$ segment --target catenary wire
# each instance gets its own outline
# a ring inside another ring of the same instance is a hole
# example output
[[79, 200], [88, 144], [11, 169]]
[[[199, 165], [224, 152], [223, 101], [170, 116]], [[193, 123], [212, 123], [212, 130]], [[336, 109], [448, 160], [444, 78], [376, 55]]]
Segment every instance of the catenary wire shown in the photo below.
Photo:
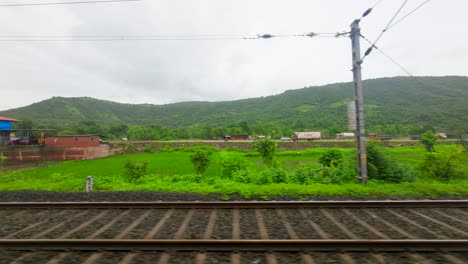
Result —
[[410, 76], [415, 78], [415, 76], [399, 63], [394, 59], [386, 53], [379, 48], [374, 44], [372, 44], [372, 42], [362, 35], [359, 36], [364, 39], [366, 42], [370, 43], [373, 47], [374, 48], [380, 52], [388, 59], [396, 65]]
[[[419, 78], [418, 78], [414, 75], [397, 61], [385, 52], [381, 50], [381, 49], [374, 45], [372, 46], [379, 51], [382, 54], [389, 60], [397, 66], [407, 74], [417, 83], [423, 88], [427, 88], [428, 86], [435, 87], [436, 87], [434, 84], [430, 83], [422, 82], [424, 81]], [[371, 41], [366, 38], [362, 35], [359, 36], [364, 39], [366, 42], [371, 43]]]
[[371, 45], [366, 51], [364, 55], [361, 59], [361, 64], [365, 58], [369, 55], [375, 46], [376, 44], [387, 30], [397, 16], [401, 11], [408, 1], [409, 0], [405, 0], [400, 7], [387, 24], [385, 28], [384, 28], [376, 39], [375, 41], [370, 43]]
[[397, 16], [401, 11], [408, 1], [409, 0], [405, 0], [403, 3], [391, 19], [386, 26], [382, 31], [377, 38], [373, 43], [374, 46], [380, 39], [387, 30], [388, 28]]
[[34, 3], [14, 4], [0, 4], [0, 7], [10, 7], [31, 6], [38, 6], [57, 5], [61, 5], [82, 4], [95, 4], [102, 3], [123, 2], [131, 2], [142, 1], [140, 0], [100, 0], [102, 1], [95, 0], [91, 0], [89, 1], [83, 1], [63, 2], [50, 2]]
[[414, 9], [395, 22], [389, 26], [387, 27], [387, 31], [392, 28], [406, 18], [412, 14], [426, 4], [432, 0], [426, 0], [426, 1], [422, 3]]
[[380, 0], [376, 2], [371, 8], [372, 9], [378, 6], [383, 0]]
[[0, 36], [0, 42], [50, 42], [79, 41], [83, 42], [102, 41], [186, 41], [209, 40], [246, 40], [259, 39], [282, 38], [305, 37], [314, 38], [318, 37], [329, 38], [334, 38], [336, 33], [319, 33], [309, 32], [311, 33], [299, 34], [276, 34], [278, 35], [270, 34], [246, 35], [145, 35], [123, 36], [87, 36], [83, 35], [79, 36], [56, 36], [52, 35], [24, 36]]

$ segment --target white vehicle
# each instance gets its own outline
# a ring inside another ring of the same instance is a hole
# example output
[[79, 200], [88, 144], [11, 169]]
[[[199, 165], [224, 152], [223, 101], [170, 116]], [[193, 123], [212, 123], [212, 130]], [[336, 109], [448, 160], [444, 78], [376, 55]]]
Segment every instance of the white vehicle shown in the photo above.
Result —
[[296, 132], [291, 136], [292, 141], [303, 140], [309, 140], [307, 141], [314, 140], [320, 140], [321, 138], [321, 132]]
[[336, 135], [336, 139], [339, 140], [349, 139], [353, 139], [355, 138], [355, 134], [353, 133], [348, 133], [344, 132], [346, 133], [337, 133]]
[[279, 140], [284, 141], [291, 141], [291, 138], [287, 137], [281, 137], [281, 139]]

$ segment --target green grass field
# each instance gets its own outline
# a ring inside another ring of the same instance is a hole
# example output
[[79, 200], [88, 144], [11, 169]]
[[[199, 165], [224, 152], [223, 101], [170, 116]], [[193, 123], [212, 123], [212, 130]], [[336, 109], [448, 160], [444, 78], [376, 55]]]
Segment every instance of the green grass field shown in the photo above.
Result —
[[[99, 191], [153, 191], [176, 192], [193, 192], [206, 194], [215, 193], [228, 195], [239, 194], [247, 198], [254, 196], [262, 197], [275, 196], [342, 196], [373, 197], [386, 196], [417, 197], [468, 196], [468, 153], [464, 152], [460, 154], [460, 169], [465, 176], [448, 182], [441, 182], [430, 178], [420, 177], [416, 182], [396, 183], [388, 183], [370, 180], [367, 185], [361, 185], [353, 180], [340, 184], [317, 184], [277, 183], [263, 184], [243, 183], [222, 177], [222, 168], [219, 161], [222, 152], [214, 152], [211, 157], [211, 163], [203, 176], [197, 175], [190, 160], [192, 153], [188, 150], [175, 151], [119, 155], [111, 157], [92, 160], [68, 161], [55, 165], [0, 173], [0, 190], [37, 190], [82, 192], [84, 188], [87, 176], [91, 175], [94, 179], [94, 190]], [[278, 164], [286, 171], [294, 171], [298, 166], [307, 165], [318, 165], [318, 159], [327, 149], [319, 148], [297, 151], [282, 151], [277, 153]], [[416, 173], [417, 168], [424, 158], [426, 153], [422, 147], [400, 147], [390, 148], [381, 148], [386, 156], [406, 166]], [[130, 182], [125, 176], [123, 163], [127, 160], [138, 162], [148, 161], [147, 174], [140, 180], [136, 182]], [[244, 156], [250, 170], [260, 175], [266, 169], [257, 153], [252, 152], [230, 151]], [[353, 149], [340, 149], [346, 159], [353, 160], [355, 153]], [[456, 146], [444, 145], [437, 147], [437, 151], [449, 151]]]

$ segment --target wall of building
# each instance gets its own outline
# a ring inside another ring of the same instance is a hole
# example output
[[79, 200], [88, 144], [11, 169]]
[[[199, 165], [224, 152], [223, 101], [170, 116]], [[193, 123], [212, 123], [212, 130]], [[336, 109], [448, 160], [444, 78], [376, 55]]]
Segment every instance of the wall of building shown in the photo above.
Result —
[[91, 135], [93, 136], [47, 136], [45, 139], [45, 145], [48, 147], [88, 147], [99, 146], [99, 136], [95, 135]]
[[109, 145], [98, 145], [100, 146], [88, 147], [81, 147], [59, 148], [52, 148], [41, 146], [13, 146], [0, 148], [0, 156], [7, 157], [7, 162], [29, 161], [64, 160], [73, 160], [92, 159], [110, 156], [118, 153], [118, 150]]

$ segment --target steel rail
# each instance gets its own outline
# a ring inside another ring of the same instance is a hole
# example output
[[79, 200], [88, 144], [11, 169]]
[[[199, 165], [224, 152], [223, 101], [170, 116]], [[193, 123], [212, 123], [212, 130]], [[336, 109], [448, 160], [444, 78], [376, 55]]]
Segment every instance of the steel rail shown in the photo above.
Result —
[[375, 201], [230, 201], [226, 202], [218, 201], [171, 201], [165, 202], [161, 201], [151, 202], [130, 201], [122, 202], [0, 202], [0, 209], [7, 209], [16, 208], [20, 209], [35, 208], [45, 208], [49, 209], [58, 208], [66, 208], [70, 209], [75, 208], [109, 208], [124, 209], [147, 208], [160, 208], [165, 209], [169, 208], [178, 209], [224, 209], [233, 208], [246, 209], [259, 208], [263, 209], [268, 208], [449, 208], [464, 208], [468, 207], [468, 200], [377, 200]]
[[212, 239], [192, 240], [151, 240], [145, 239], [141, 240], [121, 239], [0, 239], [0, 249], [9, 250], [43, 250], [66, 251], [76, 250], [83, 251], [109, 250], [118, 251], [130, 251], [137, 250], [146, 251], [150, 250], [155, 251], [165, 251], [169, 250], [180, 251], [281, 251], [296, 252], [319, 251], [329, 252], [344, 251], [384, 251], [393, 252], [412, 251], [431, 252], [435, 251], [460, 252], [468, 252], [468, 240], [327, 240], [303, 240], [299, 239], [287, 240], [216, 240]]

